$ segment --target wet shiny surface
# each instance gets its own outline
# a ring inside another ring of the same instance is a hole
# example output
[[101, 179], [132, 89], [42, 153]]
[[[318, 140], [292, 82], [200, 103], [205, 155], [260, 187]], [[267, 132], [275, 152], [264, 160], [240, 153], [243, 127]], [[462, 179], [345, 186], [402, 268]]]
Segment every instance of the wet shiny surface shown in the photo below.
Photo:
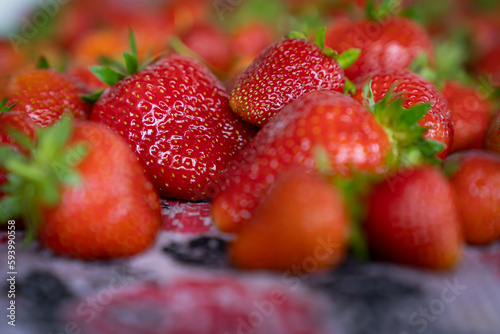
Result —
[[122, 135], [128, 142], [137, 154], [151, 180], [163, 196], [184, 199], [201, 199], [209, 197], [210, 186], [225, 166], [253, 135], [253, 129], [238, 118], [229, 108], [227, 92], [221, 83], [200, 63], [188, 57], [177, 55], [169, 55], [141, 72], [126, 78], [105, 92], [94, 108], [91, 118], [103, 123]]
[[365, 108], [348, 96], [339, 93], [327, 91], [317, 91], [308, 94], [288, 105], [261, 130], [254, 139], [239, 155], [229, 169], [229, 174], [220, 194], [213, 203], [213, 215], [217, 226], [223, 230], [230, 230], [238, 229], [244, 219], [250, 218], [252, 211], [280, 172], [292, 166], [303, 166], [310, 170], [315, 166], [314, 148], [320, 145], [326, 149], [334, 172], [344, 175], [351, 174], [351, 168], [365, 171], [382, 172], [385, 166], [385, 160], [390, 150], [389, 138], [383, 129], [375, 120], [372, 114]]
[[232, 108], [248, 122], [261, 126], [265, 124], [288, 103], [309, 92], [320, 89], [325, 89], [342, 92], [344, 85], [344, 79], [343, 72], [336, 60], [323, 54], [315, 44], [302, 39], [287, 39], [270, 46], [250, 65], [238, 80], [232, 93], [230, 101]]

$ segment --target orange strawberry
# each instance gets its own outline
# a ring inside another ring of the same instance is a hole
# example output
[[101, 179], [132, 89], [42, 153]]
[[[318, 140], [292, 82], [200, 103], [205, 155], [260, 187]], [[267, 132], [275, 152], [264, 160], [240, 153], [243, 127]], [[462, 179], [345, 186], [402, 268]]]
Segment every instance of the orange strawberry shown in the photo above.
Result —
[[340, 192], [323, 179], [316, 175], [294, 170], [280, 176], [263, 200], [253, 216], [238, 234], [236, 239], [231, 245], [230, 252], [232, 262], [238, 267], [248, 269], [290, 270], [295, 267], [302, 271], [312, 271], [336, 266], [343, 260], [346, 254], [350, 219]]

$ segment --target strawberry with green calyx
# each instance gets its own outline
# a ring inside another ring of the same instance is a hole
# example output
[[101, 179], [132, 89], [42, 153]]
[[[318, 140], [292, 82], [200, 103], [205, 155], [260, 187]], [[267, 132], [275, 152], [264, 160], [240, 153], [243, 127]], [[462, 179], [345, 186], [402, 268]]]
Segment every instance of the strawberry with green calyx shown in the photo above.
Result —
[[498, 153], [500, 154], [500, 110], [494, 114], [489, 123], [486, 131], [485, 136], [484, 146], [487, 150]]
[[462, 226], [467, 243], [477, 245], [486, 245], [494, 242], [500, 239], [500, 155], [492, 152], [477, 150], [470, 150], [451, 155], [444, 161], [444, 171], [448, 176], [455, 192], [459, 209]]
[[340, 56], [333, 50], [324, 48], [325, 29], [318, 31], [315, 43], [310, 42], [303, 34], [293, 33], [281, 41], [273, 44], [263, 51], [243, 73], [237, 81], [230, 97], [230, 104], [234, 112], [250, 123], [260, 126], [264, 125], [285, 106], [292, 101], [309, 92], [323, 89], [340, 92], [344, 90], [345, 81], [342, 66], [348, 66], [354, 62], [358, 54], [358, 50], [350, 50]]
[[388, 163], [392, 168], [400, 168], [408, 166], [413, 166], [426, 163], [439, 165], [440, 161], [435, 155], [443, 150], [444, 146], [443, 144], [434, 140], [425, 138], [426, 128], [422, 127], [419, 123], [429, 111], [431, 107], [431, 103], [424, 103], [416, 104], [410, 107], [404, 107], [404, 98], [399, 94], [394, 94], [395, 86], [391, 87], [382, 99], [375, 103], [372, 81], [363, 86], [364, 104], [374, 115], [377, 120], [384, 128], [390, 139], [392, 151]]
[[[379, 102], [385, 98], [390, 90], [397, 96], [403, 99], [402, 107], [408, 109], [414, 106], [430, 103], [430, 109], [424, 114], [422, 107], [414, 109], [422, 113], [424, 117], [411, 116], [411, 112], [403, 118], [410, 117], [418, 120], [418, 124], [425, 129], [424, 137], [430, 140], [439, 142], [444, 145], [441, 146], [441, 150], [437, 156], [442, 159], [447, 156], [451, 148], [453, 141], [453, 129], [450, 112], [448, 106], [444, 97], [430, 81], [408, 70], [390, 70], [392, 71], [375, 72], [364, 76], [357, 79], [355, 83], [357, 88], [354, 98], [361, 103], [365, 103], [363, 95], [364, 87], [369, 84], [373, 97], [374, 102]], [[438, 147], [435, 143], [431, 145], [436, 148]], [[427, 140], [427, 144], [432, 143]]]
[[418, 167], [399, 171], [375, 186], [369, 197], [367, 214], [363, 227], [367, 237], [371, 255], [378, 259], [413, 266], [437, 270], [447, 270], [456, 266], [462, 257], [464, 240], [461, 229], [457, 204], [454, 197], [453, 189], [444, 175], [438, 170], [432, 167]]
[[441, 90], [447, 102], [453, 123], [454, 133], [454, 139], [450, 151], [453, 152], [470, 149], [479, 149], [483, 147], [484, 135], [494, 107], [492, 98], [495, 90], [483, 79], [477, 80], [468, 75], [465, 70], [465, 64], [467, 60], [465, 44], [463, 34], [456, 34], [450, 39], [439, 43], [436, 48], [436, 66], [432, 68], [424, 54], [416, 60], [412, 66], [412, 70], [433, 82], [437, 88]]
[[313, 91], [290, 103], [267, 124], [260, 131], [253, 140], [235, 159], [230, 166], [221, 184], [220, 192], [212, 201], [212, 216], [217, 227], [224, 231], [238, 231], [252, 215], [253, 211], [265, 193], [273, 184], [279, 174], [294, 166], [300, 166], [310, 170], [314, 168], [317, 159], [312, 149], [317, 146], [324, 147], [333, 175], [351, 176], [353, 171], [384, 175], [388, 170], [408, 165], [439, 162], [434, 155], [443, 147], [434, 142], [420, 138], [426, 130], [416, 124], [429, 107], [425, 104], [415, 106], [408, 110], [402, 107], [401, 101], [397, 99], [389, 103], [390, 97], [372, 106], [371, 112], [346, 94], [329, 91]]
[[166, 55], [147, 67], [139, 66], [132, 37], [132, 53], [124, 53], [127, 73], [135, 73], [128, 76], [107, 67], [93, 67], [93, 72], [111, 86], [101, 94], [92, 111], [91, 120], [101, 123], [121, 135], [135, 152], [147, 175], [158, 191], [165, 197], [189, 200], [202, 200], [212, 197], [210, 191], [229, 161], [233, 159], [237, 152], [246, 145], [255, 132], [254, 128], [244, 122], [229, 108], [228, 93], [221, 82], [203, 65], [193, 58], [176, 54]]
[[67, 114], [75, 118], [83, 119], [88, 118], [91, 106], [80, 99], [80, 95], [86, 93], [84, 88], [71, 78], [67, 76], [49, 68], [46, 60], [42, 56], [39, 60], [37, 69], [23, 72], [12, 76], [8, 82], [5, 93], [8, 97], [8, 104], [16, 104], [15, 109], [24, 112], [31, 117], [36, 124], [40, 126], [50, 126], [59, 120], [63, 115]]
[[406, 68], [422, 53], [433, 59], [434, 52], [431, 40], [426, 31], [416, 23], [409, 19], [391, 16], [395, 10], [379, 10], [383, 15], [379, 15], [377, 10], [367, 6], [368, 18], [360, 21], [343, 21], [333, 22], [327, 27], [326, 45], [340, 52], [353, 48], [361, 49], [360, 56], [354, 64], [345, 70], [346, 77], [353, 80], [364, 74], [375, 71], [402, 69]]
[[144, 174], [132, 151], [116, 134], [93, 122], [76, 121], [73, 127], [70, 119], [64, 118], [53, 126], [38, 130], [29, 155], [25, 156], [8, 146], [0, 146], [1, 165], [8, 173], [8, 182], [1, 187], [6, 194], [0, 202], [0, 219], [4, 221], [21, 216], [27, 224], [27, 242], [36, 236], [44, 245], [59, 254], [86, 259], [103, 259], [134, 255], [143, 250], [153, 242], [161, 224], [161, 214], [158, 196]]

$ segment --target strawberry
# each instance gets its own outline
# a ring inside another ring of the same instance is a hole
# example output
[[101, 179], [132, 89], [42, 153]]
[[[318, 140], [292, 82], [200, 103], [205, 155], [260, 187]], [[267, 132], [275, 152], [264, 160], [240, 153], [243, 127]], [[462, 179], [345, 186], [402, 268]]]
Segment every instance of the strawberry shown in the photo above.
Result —
[[470, 244], [483, 245], [488, 244], [500, 239], [500, 155], [486, 151], [474, 150], [461, 152], [452, 155], [445, 160], [444, 168], [449, 177], [457, 198], [461, 219], [466, 241]]
[[[0, 104], [0, 145], [8, 145], [23, 154], [26, 154], [28, 150], [22, 145], [20, 145], [10, 132], [13, 129], [29, 139], [33, 139], [35, 131], [35, 124], [27, 114], [23, 112], [11, 110], [15, 105], [6, 106], [7, 99], [4, 99]], [[6, 172], [0, 167], [0, 186], [4, 185], [8, 181]], [[0, 187], [0, 200], [4, 195], [4, 191], [3, 193]]]
[[488, 125], [485, 136], [485, 140], [484, 144], [486, 149], [500, 154], [500, 110], [498, 110], [491, 119]]
[[365, 20], [357, 22], [350, 22], [342, 21], [338, 27], [336, 21], [328, 27], [325, 44], [340, 53], [352, 48], [357, 48], [361, 50], [361, 54], [355, 63], [345, 70], [345, 76], [352, 80], [362, 75], [374, 71], [381, 71], [403, 69], [408, 67], [419, 55], [424, 54], [433, 59], [434, 52], [430, 38], [424, 29], [414, 22], [408, 19], [395, 17], [384, 20]]
[[[117, 290], [109, 302], [98, 306], [99, 310], [91, 322], [86, 312], [81, 312], [83, 300], [78, 300], [64, 310], [64, 320], [77, 324], [83, 333], [109, 334], [113, 333], [132, 334], [138, 333], [147, 334], [167, 333], [172, 334], [218, 334], [231, 333], [274, 334], [314, 334], [325, 333], [325, 320], [321, 317], [323, 302], [316, 296], [292, 290], [289, 286], [268, 282], [258, 285], [235, 279], [231, 277], [218, 275], [207, 278], [203, 277], [181, 276], [170, 282], [158, 285], [148, 284], [134, 285], [122, 291]], [[147, 315], [147, 321], [141, 316], [125, 316], [123, 315]]]
[[444, 144], [444, 148], [438, 156], [443, 159], [447, 156], [452, 146], [454, 133], [452, 124], [451, 115], [448, 106], [444, 97], [430, 81], [408, 70], [395, 70], [393, 71], [375, 72], [363, 76], [357, 79], [355, 83], [357, 88], [354, 98], [360, 102], [363, 101], [362, 89], [366, 84], [371, 82], [371, 89], [373, 92], [375, 102], [382, 100], [393, 86], [393, 94], [400, 94], [404, 99], [403, 107], [408, 108], [421, 103], [431, 103], [431, 107], [427, 113], [419, 122], [420, 125], [428, 129], [424, 137]]
[[15, 75], [9, 81], [5, 92], [9, 96], [8, 103], [12, 104], [16, 103], [15, 109], [20, 110], [25, 112], [34, 120], [37, 125], [44, 126], [48, 126], [53, 124], [59, 120], [64, 114], [68, 114], [76, 118], [87, 118], [90, 111], [90, 106], [81, 100], [80, 95], [87, 92], [74, 81], [68, 77], [51, 69], [44, 68], [32, 70]]
[[500, 87], [500, 62], [497, 61], [500, 57], [500, 45], [497, 44], [487, 53], [478, 59], [476, 66], [477, 66], [477, 71], [481, 74], [485, 75], [490, 81], [492, 86], [496, 87], [494, 88]]
[[[308, 271], [329, 268], [336, 266], [343, 260], [346, 254], [350, 219], [341, 193], [325, 180], [314, 174], [307, 174], [302, 171], [294, 170], [279, 176], [276, 182], [263, 199], [252, 217], [239, 232], [236, 240], [232, 243], [230, 248], [231, 260], [237, 267], [248, 269], [255, 269], [290, 270], [295, 267], [302, 271]], [[304, 268], [309, 258], [314, 259], [313, 268]]]
[[255, 58], [266, 48], [274, 42], [275, 38], [273, 28], [263, 22], [255, 21], [251, 21], [246, 23], [232, 32], [231, 43], [234, 47], [234, 51], [239, 58]]
[[9, 173], [9, 183], [4, 187], [8, 193], [0, 202], [1, 221], [6, 221], [21, 215], [28, 224], [28, 239], [35, 234], [44, 245], [59, 254], [85, 259], [106, 259], [133, 255], [143, 250], [153, 242], [161, 224], [161, 216], [159, 199], [151, 184], [144, 175], [141, 167], [133, 153], [124, 141], [117, 135], [98, 124], [86, 121], [77, 121], [72, 128], [69, 118], [63, 118], [60, 122], [37, 132], [36, 144], [29, 157], [20, 155], [10, 148], [2, 146], [0, 152], [3, 156], [2, 165]]
[[323, 44], [321, 34], [318, 34], [318, 45], [308, 41], [305, 37], [287, 38], [270, 46], [259, 55], [238, 79], [231, 94], [230, 103], [233, 111], [249, 122], [260, 126], [264, 125], [287, 104], [308, 92], [323, 89], [342, 92], [344, 88], [344, 77], [343, 70], [331, 52], [323, 53]]
[[484, 135], [490, 118], [490, 114], [494, 106], [488, 99], [480, 97], [476, 89], [454, 81], [448, 81], [445, 86], [442, 92], [447, 101], [451, 114], [451, 120], [453, 121], [454, 133], [454, 140], [451, 148], [451, 152], [475, 148], [481, 149], [483, 146]]
[[209, 64], [219, 71], [226, 71], [228, 68], [233, 57], [233, 53], [230, 41], [230, 36], [225, 33], [218, 27], [211, 25], [204, 26], [198, 26], [189, 30], [181, 39], [186, 46]]
[[333, 174], [350, 175], [352, 170], [380, 174], [386, 173], [389, 168], [394, 168], [402, 164], [416, 164], [426, 160], [432, 161], [436, 159], [434, 154], [443, 147], [421, 137], [425, 130], [415, 123], [427, 112], [429, 105], [418, 105], [409, 110], [402, 108], [400, 98], [388, 105], [389, 97], [377, 104], [371, 103], [372, 112], [348, 96], [337, 92], [327, 91], [316, 91], [307, 94], [290, 103], [267, 124], [260, 131], [249, 145], [245, 147], [230, 165], [228, 172], [222, 175], [218, 181], [220, 188], [212, 203], [212, 213], [215, 225], [223, 231], [238, 231], [252, 217], [252, 213], [264, 194], [275, 181], [280, 173], [294, 166], [301, 166], [307, 170], [313, 169], [316, 162], [315, 152], [318, 147], [324, 147]]
[[228, 94], [223, 86], [207, 68], [193, 58], [175, 54], [165, 56], [153, 64], [137, 72], [137, 54], [127, 54], [130, 76], [125, 76], [104, 68], [94, 68], [94, 72], [107, 81], [106, 74], [110, 74], [112, 81], [106, 82], [112, 86], [104, 92], [92, 109], [91, 119], [105, 125], [121, 135], [135, 151], [147, 174], [162, 196], [173, 198], [191, 200], [207, 199], [211, 196], [207, 190], [214, 179], [253, 135], [253, 128], [241, 121], [229, 108]]
[[375, 257], [380, 259], [398, 263], [432, 269], [450, 269], [458, 263], [462, 255], [463, 249], [463, 239], [458, 212], [452, 187], [444, 175], [434, 168], [424, 167], [401, 171], [377, 185], [369, 196], [366, 220], [364, 224], [364, 228], [371, 254]]
[[7, 144], [15, 146], [21, 151], [25, 151], [23, 146], [18, 143], [15, 138], [13, 138], [9, 130], [14, 129], [30, 139], [33, 139], [35, 131], [36, 126], [33, 120], [25, 113], [21, 111], [11, 110], [16, 106], [14, 105], [7, 106], [7, 98], [0, 102], [0, 144]]

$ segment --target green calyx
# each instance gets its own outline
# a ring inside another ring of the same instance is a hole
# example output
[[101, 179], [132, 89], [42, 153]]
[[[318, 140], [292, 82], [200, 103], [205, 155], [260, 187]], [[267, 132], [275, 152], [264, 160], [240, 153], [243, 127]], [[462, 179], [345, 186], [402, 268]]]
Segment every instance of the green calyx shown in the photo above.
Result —
[[75, 169], [86, 156], [87, 152], [87, 144], [80, 143], [68, 148], [67, 144], [72, 132], [72, 122], [70, 118], [65, 117], [51, 127], [37, 129], [34, 142], [15, 130], [10, 131], [12, 136], [30, 152], [27, 156], [20, 153], [12, 146], [0, 145], [0, 165], [7, 173], [7, 182], [0, 187], [0, 191], [6, 193], [0, 201], [0, 221], [4, 222], [22, 216], [27, 224], [27, 243], [33, 239], [38, 225], [42, 220], [40, 208], [48, 208], [55, 207], [61, 202], [61, 187], [66, 184], [75, 186], [81, 184], [81, 178]]
[[369, 259], [369, 253], [365, 234], [362, 229], [361, 225], [366, 216], [365, 199], [371, 191], [373, 185], [379, 181], [380, 176], [357, 172], [353, 172], [353, 176], [347, 177], [334, 174], [331, 166], [331, 162], [324, 147], [320, 146], [314, 148], [315, 166], [319, 174], [326, 176], [330, 184], [336, 188], [342, 194], [345, 205], [351, 218], [350, 233], [350, 239], [349, 244], [355, 258], [361, 262], [367, 262]]
[[[141, 64], [138, 58], [137, 48], [135, 36], [131, 28], [130, 30], [129, 37], [130, 52], [123, 52], [124, 64], [107, 58], [102, 57], [100, 61], [104, 65], [90, 66], [91, 72], [100, 80], [109, 86], [113, 86], [121, 80], [140, 71], [152, 63], [150, 61], [146, 61]], [[83, 100], [88, 103], [95, 103], [103, 91], [99, 92], [95, 92], [91, 94], [82, 96]]]
[[37, 63], [36, 68], [39, 69], [50, 69], [50, 67], [49, 63], [45, 57], [41, 56], [40, 56]]
[[368, 19], [375, 21], [381, 21], [389, 17], [398, 15], [401, 11], [402, 7], [401, 4], [401, 0], [382, 0], [379, 6], [376, 5], [374, 0], [367, 0], [365, 7], [365, 14]]
[[442, 89], [447, 81], [451, 80], [460, 82], [466, 85], [474, 85], [475, 81], [471, 76], [467, 74], [465, 67], [470, 58], [470, 42], [466, 32], [457, 30], [451, 38], [436, 43], [435, 48], [436, 59], [433, 65], [426, 53], [422, 53], [414, 60], [410, 66], [410, 70], [419, 74], [435, 84], [438, 89]]
[[6, 97], [0, 101], [0, 113], [5, 112], [7, 112], [11, 110], [15, 107], [16, 103], [14, 103], [11, 105], [7, 105], [8, 97]]
[[394, 86], [390, 89], [383, 99], [375, 104], [371, 81], [363, 89], [365, 105], [374, 115], [377, 120], [384, 128], [391, 142], [392, 151], [388, 163], [389, 167], [394, 169], [423, 164], [432, 164], [437, 165], [442, 162], [435, 156], [444, 149], [444, 145], [437, 141], [425, 138], [424, 135], [427, 129], [418, 124], [421, 118], [431, 109], [431, 103], [425, 103], [419, 104], [407, 109], [403, 105], [404, 99], [400, 96], [393, 94]]
[[[314, 42], [323, 53], [337, 61], [342, 69], [345, 69], [349, 67], [354, 64], [359, 57], [361, 53], [361, 49], [349, 49], [340, 54], [336, 51], [326, 46], [325, 48], [326, 30], [326, 26], [317, 31], [315, 37]], [[287, 38], [299, 38], [308, 39], [305, 35], [299, 32], [292, 32]]]

